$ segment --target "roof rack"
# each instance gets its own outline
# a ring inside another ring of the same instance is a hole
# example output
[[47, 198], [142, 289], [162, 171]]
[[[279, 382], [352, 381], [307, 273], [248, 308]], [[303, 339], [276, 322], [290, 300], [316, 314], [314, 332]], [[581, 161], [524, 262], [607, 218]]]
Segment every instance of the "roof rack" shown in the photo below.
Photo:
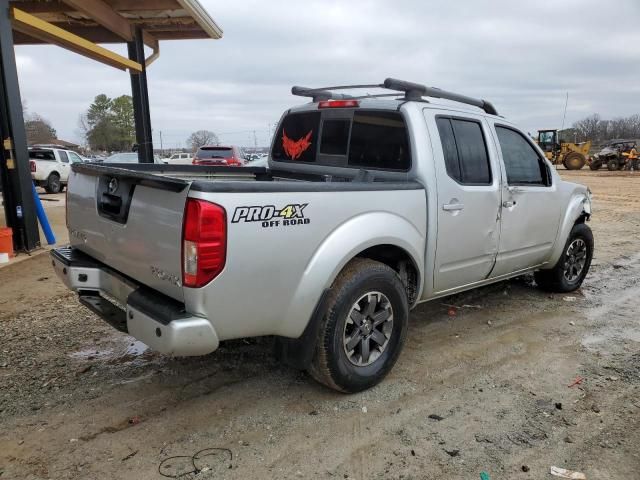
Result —
[[336, 93], [331, 90], [374, 88], [379, 88], [404, 92], [404, 100], [420, 101], [425, 97], [439, 98], [475, 106], [484, 110], [487, 114], [498, 115], [497, 111], [491, 103], [482, 99], [477, 99], [459, 94], [420, 84], [392, 78], [388, 78], [381, 84], [343, 85], [318, 88], [311, 88], [296, 86], [292, 87], [292, 94], [298, 96], [311, 97], [313, 102], [325, 100], [348, 99], [363, 98], [385, 96], [396, 96], [392, 94], [369, 95], [359, 96], [353, 96], [348, 94]]

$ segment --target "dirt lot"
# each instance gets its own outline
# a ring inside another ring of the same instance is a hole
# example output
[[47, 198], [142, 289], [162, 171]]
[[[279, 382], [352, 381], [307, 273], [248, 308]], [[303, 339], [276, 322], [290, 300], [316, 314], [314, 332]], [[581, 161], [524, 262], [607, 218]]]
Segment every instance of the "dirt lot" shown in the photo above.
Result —
[[[544, 294], [526, 277], [417, 307], [412, 314], [408, 342], [394, 370], [380, 386], [359, 395], [341, 395], [317, 385], [305, 374], [283, 367], [272, 360], [270, 339], [231, 342], [204, 358], [171, 359], [149, 352], [130, 338], [116, 333], [78, 304], [53, 276], [46, 254], [0, 269], [0, 479], [80, 478], [157, 479], [191, 470], [192, 454], [213, 447], [229, 449], [204, 451], [192, 461], [203, 472], [179, 478], [312, 478], [477, 479], [483, 470], [493, 479], [548, 479], [551, 464], [584, 472], [589, 479], [640, 479], [640, 177], [627, 172], [614, 173], [582, 171], [564, 176], [590, 185], [595, 199], [594, 231], [597, 245], [594, 265], [582, 291], [570, 296]], [[443, 303], [475, 306], [461, 309], [450, 318]], [[581, 384], [568, 387], [578, 376], [585, 378]]]

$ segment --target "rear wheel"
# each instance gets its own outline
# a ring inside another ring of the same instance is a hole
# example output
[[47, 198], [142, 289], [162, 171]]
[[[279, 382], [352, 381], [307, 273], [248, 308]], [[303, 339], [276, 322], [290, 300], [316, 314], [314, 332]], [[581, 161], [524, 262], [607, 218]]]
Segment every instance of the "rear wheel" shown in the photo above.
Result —
[[566, 169], [571, 170], [578, 170], [583, 168], [586, 163], [585, 157], [581, 153], [575, 152], [571, 152], [564, 158], [563, 163]]
[[549, 270], [541, 270], [534, 273], [537, 285], [544, 290], [560, 293], [565, 293], [573, 291], [580, 287], [590, 267], [593, 254], [594, 242], [591, 230], [584, 222], [574, 225], [565, 246], [564, 251], [555, 266]]
[[589, 165], [591, 170], [599, 170], [602, 166], [602, 162], [599, 160], [593, 160]]
[[60, 193], [62, 186], [59, 175], [55, 173], [51, 173], [47, 179], [45, 187], [44, 187], [47, 193]]
[[345, 392], [357, 392], [371, 387], [379, 383], [394, 365], [405, 341], [409, 309], [406, 291], [396, 272], [386, 265], [372, 260], [356, 258], [345, 267], [332, 286], [321, 322], [319, 339], [309, 372], [316, 380], [333, 389]]

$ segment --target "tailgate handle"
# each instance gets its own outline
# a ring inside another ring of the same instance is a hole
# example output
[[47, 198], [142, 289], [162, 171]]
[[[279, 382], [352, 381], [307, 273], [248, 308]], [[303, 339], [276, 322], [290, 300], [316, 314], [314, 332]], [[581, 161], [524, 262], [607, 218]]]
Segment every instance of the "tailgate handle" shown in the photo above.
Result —
[[100, 209], [104, 212], [112, 215], [116, 215], [120, 214], [121, 209], [122, 205], [122, 201], [121, 197], [107, 193], [103, 193], [101, 198], [100, 205]]

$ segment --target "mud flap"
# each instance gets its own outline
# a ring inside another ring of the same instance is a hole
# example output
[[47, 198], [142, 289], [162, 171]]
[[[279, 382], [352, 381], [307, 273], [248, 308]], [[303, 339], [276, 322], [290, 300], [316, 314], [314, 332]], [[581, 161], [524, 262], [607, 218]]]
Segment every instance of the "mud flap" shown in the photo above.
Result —
[[317, 344], [322, 316], [325, 309], [326, 300], [329, 290], [325, 288], [304, 331], [299, 338], [275, 337], [274, 353], [277, 360], [286, 365], [301, 370], [307, 369], [311, 364]]

